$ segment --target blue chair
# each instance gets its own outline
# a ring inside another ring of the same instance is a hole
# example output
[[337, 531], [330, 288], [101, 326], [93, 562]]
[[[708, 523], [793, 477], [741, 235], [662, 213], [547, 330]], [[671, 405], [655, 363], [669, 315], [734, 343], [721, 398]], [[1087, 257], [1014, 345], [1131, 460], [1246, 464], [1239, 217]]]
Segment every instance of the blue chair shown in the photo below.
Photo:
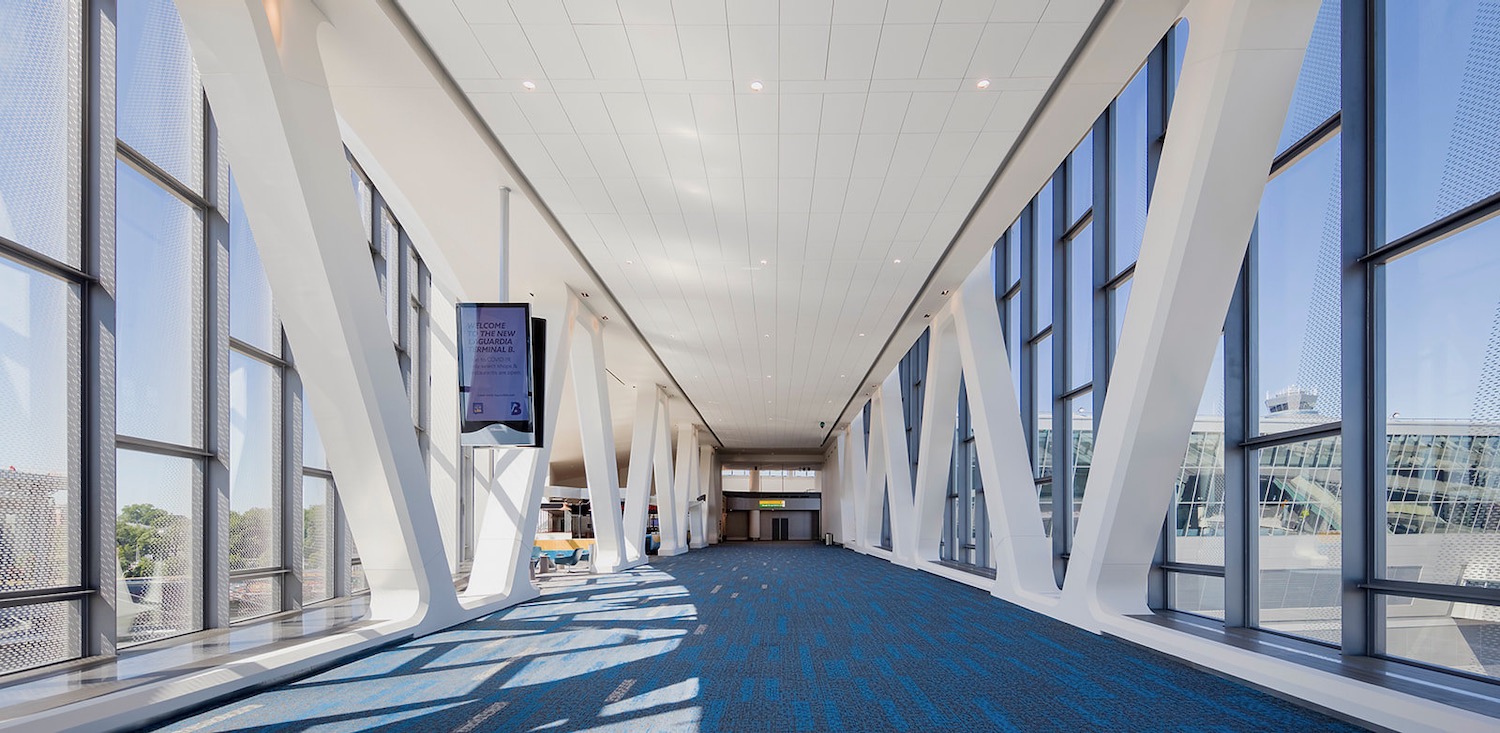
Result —
[[554, 555], [554, 561], [557, 566], [575, 566], [579, 563], [583, 551], [580, 549], [575, 549], [564, 555]]

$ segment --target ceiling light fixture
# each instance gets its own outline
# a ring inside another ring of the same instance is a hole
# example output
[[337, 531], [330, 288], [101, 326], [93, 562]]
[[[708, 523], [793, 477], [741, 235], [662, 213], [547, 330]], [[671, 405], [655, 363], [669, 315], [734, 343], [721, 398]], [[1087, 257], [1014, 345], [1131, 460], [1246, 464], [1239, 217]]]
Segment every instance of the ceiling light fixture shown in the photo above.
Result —
[[534, 91], [537, 85], [532, 81], [527, 80], [522, 82], [522, 86], [525, 90], [530, 91]]
[[863, 337], [867, 334], [863, 333], [859, 333], [858, 335], [859, 337]]
[[759, 80], [753, 80], [749, 86], [752, 92], [759, 92], [764, 88], [764, 84]]
[[761, 259], [760, 262], [761, 265], [765, 265], [769, 262], [765, 259]]
[[629, 265], [633, 265], [633, 260], [627, 259], [626, 261], [625, 259], [625, 264]]
[[899, 258], [897, 258], [893, 260], [894, 265], [895, 264], [901, 264], [902, 260]]
[[977, 82], [977, 87], [982, 90], [988, 88], [991, 83], [989, 79], [982, 79]]

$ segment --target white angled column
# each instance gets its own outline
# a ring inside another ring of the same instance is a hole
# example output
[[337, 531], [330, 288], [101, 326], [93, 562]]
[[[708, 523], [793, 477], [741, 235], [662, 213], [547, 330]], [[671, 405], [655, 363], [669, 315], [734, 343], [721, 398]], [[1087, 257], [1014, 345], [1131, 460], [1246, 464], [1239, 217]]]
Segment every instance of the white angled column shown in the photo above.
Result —
[[1145, 228], [1142, 248], [1094, 449], [1092, 469], [1063, 592], [1063, 609], [1075, 623], [1097, 629], [1100, 619], [1147, 612], [1147, 578], [1199, 400], [1196, 386], [1205, 383], [1319, 5], [1318, 0], [1201, 0], [1189, 6], [1190, 38]]
[[505, 596], [512, 602], [535, 597], [538, 591], [529, 578], [530, 553], [535, 541], [552, 447], [555, 439], [562, 393], [570, 370], [571, 350], [580, 305], [576, 297], [569, 297], [565, 317], [558, 322], [548, 321], [546, 339], [546, 380], [543, 396], [542, 447], [476, 451], [476, 460], [484, 460], [486, 453], [493, 454], [494, 470], [488, 481], [476, 486], [476, 500], [485, 502], [481, 523], [476, 529], [474, 560], [463, 597], [467, 604], [490, 596]]
[[370, 619], [415, 620], [433, 627], [455, 622], [462, 615], [453, 586], [402, 379], [391, 344], [385, 304], [374, 277], [318, 40], [326, 19], [311, 1], [280, 2], [274, 27], [261, 0], [199, 0], [177, 3], [243, 201], [310, 406], [322, 431], [329, 463], [338, 476], [341, 499], [371, 590]]
[[[695, 468], [696, 484], [692, 491], [693, 522], [691, 526], [690, 549], [704, 549], [711, 543], [710, 523], [716, 521], [710, 515], [711, 505], [709, 499], [712, 493], [710, 486], [710, 478], [708, 474], [712, 466], [713, 448], [702, 441], [700, 436]], [[703, 499], [699, 500], [700, 495]]]
[[638, 389], [637, 401], [625, 491], [624, 540], [627, 564], [632, 565], [644, 562], [647, 556], [645, 546], [654, 458], [661, 387], [653, 385], [651, 389]]
[[694, 466], [697, 456], [697, 427], [689, 423], [679, 424], [673, 487], [674, 541], [676, 545], [684, 550], [688, 548], [690, 502], [696, 497], [690, 493], [696, 474]]
[[[877, 410], [883, 444], [884, 471], [889, 505], [889, 518], [891, 529], [891, 550], [897, 563], [914, 567], [915, 547], [913, 513], [913, 482], [903, 414], [903, 398], [899, 370], [893, 370], [882, 383], [879, 398], [872, 409], [872, 416]], [[883, 505], [877, 504], [875, 508], [877, 524], [883, 514]]]
[[991, 553], [997, 568], [993, 595], [1029, 607], [1055, 602], [1058, 591], [1053, 575], [1051, 542], [1043, 526], [1027, 443], [995, 301], [992, 268], [980, 266], [963, 284], [953, 302], [954, 328], [975, 439], [975, 448], [985, 489], [986, 514], [991, 537]]
[[886, 422], [881, 417], [882, 394], [878, 391], [871, 398], [868, 451], [866, 456], [867, 470], [865, 474], [865, 488], [861, 493], [862, 504], [860, 511], [862, 522], [861, 546], [864, 551], [880, 550], [882, 544], [883, 512], [884, 502], [888, 486], [886, 474], [888, 466], [885, 455], [887, 446], [885, 436]]
[[868, 465], [865, 447], [863, 410], [858, 410], [846, 431], [847, 437], [846, 446], [845, 469], [843, 477], [844, 490], [841, 509], [845, 546], [852, 548], [862, 548], [864, 544], [867, 518], [864, 496], [868, 491]]
[[678, 540], [686, 530], [680, 526], [685, 519], [679, 512], [675, 487], [669, 419], [669, 413], [665, 399], [659, 402], [659, 413], [654, 455], [654, 486], [661, 545], [658, 551], [659, 556], [673, 556], [686, 552], [688, 548]]
[[951, 309], [945, 309], [936, 316], [930, 328], [928, 363], [923, 383], [924, 395], [913, 516], [913, 561], [920, 562], [939, 560], [956, 424], [956, 415], [960, 388], [961, 372], [955, 327]]
[[625, 562], [617, 460], [604, 360], [603, 323], [598, 316], [590, 312], [581, 312], [576, 322], [579, 328], [573, 340], [572, 374], [578, 413], [595, 540], [591, 563], [596, 572], [616, 572]]

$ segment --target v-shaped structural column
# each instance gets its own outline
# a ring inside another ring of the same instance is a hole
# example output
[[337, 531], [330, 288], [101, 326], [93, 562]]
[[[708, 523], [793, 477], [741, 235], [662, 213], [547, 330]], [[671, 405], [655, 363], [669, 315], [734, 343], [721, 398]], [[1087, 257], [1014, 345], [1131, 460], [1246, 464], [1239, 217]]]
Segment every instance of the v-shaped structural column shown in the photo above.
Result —
[[[676, 467], [673, 475], [674, 481], [672, 488], [674, 541], [675, 545], [685, 551], [689, 546], [690, 504], [696, 497], [692, 490], [697, 476], [696, 463], [698, 456], [698, 440], [697, 427], [689, 423], [678, 424], [678, 438], [676, 451]], [[663, 533], [667, 526], [663, 523]]]
[[672, 459], [670, 430], [666, 405], [664, 401], [659, 406], [659, 414], [656, 425], [657, 435], [653, 457], [654, 465], [654, 491], [661, 545], [658, 551], [659, 556], [674, 556], [687, 551], [687, 547], [677, 540], [684, 530], [678, 527], [683, 520], [678, 513]]
[[1098, 619], [1147, 612], [1147, 578], [1200, 398], [1195, 387], [1206, 381], [1319, 5], [1318, 0], [1217, 0], [1194, 2], [1188, 10], [1191, 33], [1144, 232], [1144, 238], [1095, 445], [1089, 487], [1081, 512], [1061, 604], [1080, 626], [1098, 628]]
[[416, 620], [443, 626], [461, 616], [431, 498], [425, 464], [413, 429], [408, 398], [391, 344], [385, 304], [371, 270], [369, 254], [318, 41], [324, 15], [308, 0], [281, 1], [274, 28], [262, 0], [196, 0], [177, 4], [234, 171], [240, 194], [311, 408], [321, 429], [329, 464], [338, 475], [342, 504], [371, 590], [370, 617], [377, 620]]
[[646, 562], [647, 556], [645, 543], [648, 524], [655, 446], [658, 433], [657, 427], [665, 397], [662, 387], [657, 385], [650, 389], [638, 389], [637, 402], [625, 492], [624, 529], [624, 545], [626, 553], [627, 567]]
[[489, 454], [495, 468], [477, 498], [486, 502], [482, 525], [477, 529], [473, 562], [468, 585], [463, 594], [465, 600], [501, 595], [512, 603], [535, 597], [539, 593], [530, 580], [531, 548], [535, 542], [552, 446], [556, 433], [561, 397], [569, 371], [575, 325], [581, 306], [576, 296], [570, 296], [564, 317], [560, 323], [547, 323], [546, 380], [544, 399], [543, 447], [476, 450], [476, 461]]
[[843, 475], [844, 491], [841, 497], [841, 520], [844, 533], [844, 542], [846, 546], [857, 549], [866, 547], [866, 525], [868, 521], [865, 495], [869, 493], [868, 464], [866, 452], [864, 412], [859, 410], [846, 431], [848, 436]]
[[586, 311], [579, 314], [573, 345], [572, 369], [595, 540], [591, 563], [596, 572], [614, 572], [622, 568], [626, 559], [623, 540], [621, 507], [616, 454], [604, 359], [603, 323], [597, 315]]
[[923, 408], [913, 510], [913, 560], [918, 562], [939, 560], [953, 450], [957, 408], [962, 375], [954, 324], [951, 309], [943, 309], [930, 326], [928, 364], [923, 383]]

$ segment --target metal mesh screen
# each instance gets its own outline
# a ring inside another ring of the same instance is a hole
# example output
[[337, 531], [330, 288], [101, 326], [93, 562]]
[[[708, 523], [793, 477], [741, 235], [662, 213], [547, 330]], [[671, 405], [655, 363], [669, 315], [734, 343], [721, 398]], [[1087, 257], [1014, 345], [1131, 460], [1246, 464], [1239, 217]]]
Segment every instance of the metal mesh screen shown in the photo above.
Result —
[[200, 629], [201, 568], [198, 539], [201, 535], [200, 467], [195, 460], [120, 449], [117, 461], [117, 503], [116, 536], [118, 569], [116, 593], [117, 623], [120, 645], [129, 645]]
[[172, 0], [138, 0], [120, 3], [118, 11], [116, 73], [117, 109], [116, 121], [118, 137], [167, 172], [196, 190], [200, 189], [202, 181], [201, 98], [196, 70], [180, 19]]
[[330, 541], [334, 531], [331, 481], [318, 477], [305, 476], [303, 480], [302, 503], [302, 590], [304, 603], [317, 602], [333, 596], [335, 591], [333, 584], [333, 546]]
[[0, 609], [0, 674], [26, 669], [78, 657], [81, 653], [81, 605], [74, 600], [12, 607]]
[[229, 606], [231, 621], [239, 621], [275, 613], [281, 610], [281, 579], [277, 577], [262, 577], [242, 580], [231, 579], [229, 586]]
[[230, 281], [230, 332], [232, 336], [271, 354], [280, 354], [280, 332], [270, 290], [254, 238], [249, 226], [234, 178], [230, 177], [230, 242], [229, 247]]
[[278, 474], [279, 414], [279, 391], [273, 366], [242, 354], [230, 352], [230, 482], [229, 551], [228, 566], [231, 571], [279, 566], [280, 562], [280, 498]]
[[0, 66], [0, 236], [71, 264], [78, 264], [77, 217], [71, 215], [77, 157], [78, 107], [69, 97], [79, 72], [71, 27], [78, 25], [74, 2], [54, 1], [0, 0]]

